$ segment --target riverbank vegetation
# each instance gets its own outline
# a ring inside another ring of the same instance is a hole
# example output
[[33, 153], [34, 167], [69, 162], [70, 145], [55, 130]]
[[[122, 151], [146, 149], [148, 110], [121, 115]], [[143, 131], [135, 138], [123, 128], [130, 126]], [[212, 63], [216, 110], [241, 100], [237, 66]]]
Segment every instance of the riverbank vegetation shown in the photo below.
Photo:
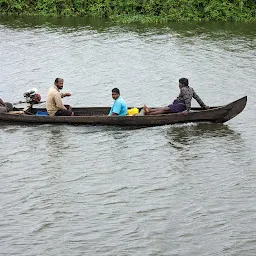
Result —
[[35, 15], [64, 16], [89, 16], [110, 18], [112, 20], [124, 23], [165, 23], [171, 21], [237, 21], [256, 22], [256, 0], [170, 0], [86, 0], [39, 0], [35, 1], [29, 0], [0, 0], [0, 14], [16, 14], [20, 15], [24, 14]]

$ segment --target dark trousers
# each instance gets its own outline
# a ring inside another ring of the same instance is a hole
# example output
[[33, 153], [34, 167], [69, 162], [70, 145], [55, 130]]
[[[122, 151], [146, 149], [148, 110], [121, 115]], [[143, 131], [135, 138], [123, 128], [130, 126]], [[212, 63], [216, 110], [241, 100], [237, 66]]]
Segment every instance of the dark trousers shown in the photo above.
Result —
[[70, 110], [70, 106], [68, 105], [66, 105], [64, 106], [68, 109], [66, 110], [58, 110], [55, 114], [55, 116], [72, 116], [73, 114], [74, 113]]

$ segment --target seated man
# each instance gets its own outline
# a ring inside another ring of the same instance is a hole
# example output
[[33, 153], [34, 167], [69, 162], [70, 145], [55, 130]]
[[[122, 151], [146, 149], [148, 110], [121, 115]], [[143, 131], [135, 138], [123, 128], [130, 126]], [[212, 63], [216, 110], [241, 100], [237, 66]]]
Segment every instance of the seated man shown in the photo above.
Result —
[[0, 113], [3, 113], [7, 112], [7, 107], [3, 100], [0, 98]]
[[11, 103], [7, 102], [4, 102], [0, 97], [0, 113], [5, 113], [13, 110], [13, 105]]
[[188, 115], [189, 112], [191, 108], [191, 102], [192, 98], [196, 99], [196, 100], [202, 108], [206, 109], [210, 108], [204, 104], [204, 103], [196, 93], [192, 87], [189, 87], [189, 83], [187, 78], [180, 78], [179, 81], [180, 94], [179, 95], [173, 102], [173, 103], [165, 107], [160, 108], [150, 109], [145, 105], [143, 106], [146, 115], [152, 115], [163, 114], [172, 113], [183, 112], [184, 115]]
[[120, 95], [120, 92], [118, 88], [114, 88], [113, 90], [112, 88], [112, 98], [115, 100], [113, 105], [112, 106], [110, 112], [109, 111], [109, 116], [123, 116], [127, 115], [128, 109], [126, 102], [123, 99]]
[[64, 81], [62, 78], [56, 78], [53, 86], [49, 89], [47, 97], [46, 106], [47, 112], [48, 112], [50, 116], [72, 116], [75, 114], [70, 110], [72, 109], [70, 105], [64, 105], [62, 102], [62, 98], [67, 96], [71, 96], [71, 94], [69, 93], [60, 93], [60, 90], [62, 90]]

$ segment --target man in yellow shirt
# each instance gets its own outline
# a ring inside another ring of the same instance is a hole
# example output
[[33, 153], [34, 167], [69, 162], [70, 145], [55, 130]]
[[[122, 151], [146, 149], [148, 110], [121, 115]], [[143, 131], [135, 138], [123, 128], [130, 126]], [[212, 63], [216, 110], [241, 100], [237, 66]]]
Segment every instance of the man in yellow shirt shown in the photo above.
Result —
[[64, 81], [62, 78], [56, 78], [53, 86], [49, 89], [47, 97], [46, 106], [47, 112], [48, 112], [50, 116], [72, 116], [75, 114], [70, 110], [72, 109], [70, 105], [64, 105], [62, 102], [62, 98], [68, 96], [68, 97], [72, 95], [69, 93], [61, 93], [60, 90], [62, 90]]

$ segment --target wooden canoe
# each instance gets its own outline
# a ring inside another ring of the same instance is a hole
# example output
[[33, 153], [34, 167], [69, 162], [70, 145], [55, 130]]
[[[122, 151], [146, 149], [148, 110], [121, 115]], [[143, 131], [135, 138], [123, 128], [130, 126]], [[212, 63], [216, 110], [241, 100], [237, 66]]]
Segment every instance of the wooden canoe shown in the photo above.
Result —
[[[121, 117], [117, 116], [107, 116], [111, 107], [87, 107], [75, 108], [71, 109], [75, 112], [75, 116], [56, 116], [52, 117], [48, 116], [38, 116], [35, 114], [39, 111], [47, 111], [42, 108], [32, 108], [32, 115], [22, 114], [19, 111], [15, 113], [0, 113], [0, 122], [22, 123], [51, 124], [74, 124], [97, 125], [126, 126], [137, 126], [144, 127], [166, 125], [178, 123], [201, 122], [223, 123], [237, 116], [245, 108], [247, 101], [247, 96], [246, 96], [224, 106], [211, 107], [207, 110], [203, 110], [202, 108], [192, 108], [191, 111], [188, 115], [184, 115], [181, 113], [176, 113], [156, 115], [132, 116], [125, 116]], [[22, 109], [15, 109], [16, 111]]]

